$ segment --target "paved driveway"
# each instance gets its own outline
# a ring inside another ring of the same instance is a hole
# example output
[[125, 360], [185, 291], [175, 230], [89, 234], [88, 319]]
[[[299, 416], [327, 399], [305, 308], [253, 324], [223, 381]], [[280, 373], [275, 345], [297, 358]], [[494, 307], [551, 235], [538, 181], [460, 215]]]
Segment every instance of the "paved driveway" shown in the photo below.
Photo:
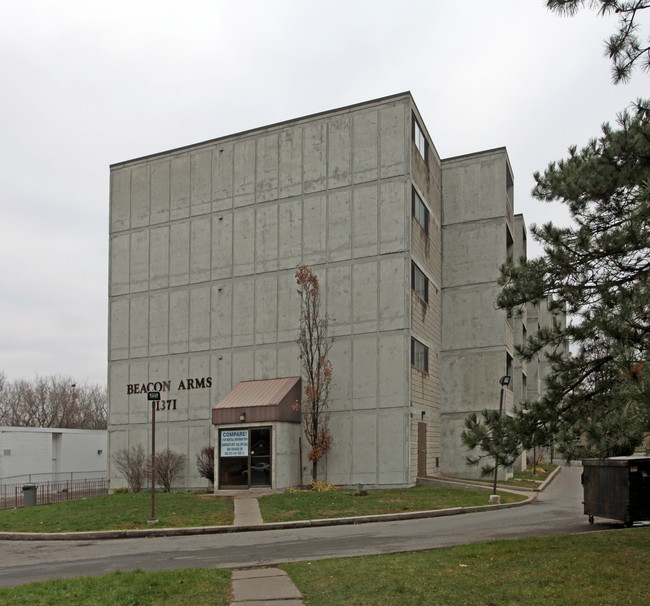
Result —
[[581, 467], [566, 467], [556, 478], [535, 503], [517, 508], [445, 517], [379, 523], [270, 531], [240, 532], [227, 534], [93, 541], [0, 541], [0, 586], [10, 586], [46, 579], [102, 574], [139, 568], [147, 570], [180, 569], [194, 567], [237, 568], [276, 564], [280, 562], [420, 550], [495, 539], [584, 532], [622, 526], [597, 520], [593, 527], [582, 512], [582, 489], [580, 483]]

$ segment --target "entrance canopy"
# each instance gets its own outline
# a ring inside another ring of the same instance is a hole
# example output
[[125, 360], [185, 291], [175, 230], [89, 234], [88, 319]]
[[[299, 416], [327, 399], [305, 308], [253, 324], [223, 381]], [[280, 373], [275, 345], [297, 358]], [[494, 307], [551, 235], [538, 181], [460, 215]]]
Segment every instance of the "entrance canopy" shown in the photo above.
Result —
[[301, 377], [289, 377], [278, 379], [247, 381], [241, 382], [212, 409], [212, 424], [217, 425], [223, 425], [243, 422], [248, 423], [256, 423], [278, 421], [300, 423], [301, 419], [300, 411], [293, 408], [301, 399]]

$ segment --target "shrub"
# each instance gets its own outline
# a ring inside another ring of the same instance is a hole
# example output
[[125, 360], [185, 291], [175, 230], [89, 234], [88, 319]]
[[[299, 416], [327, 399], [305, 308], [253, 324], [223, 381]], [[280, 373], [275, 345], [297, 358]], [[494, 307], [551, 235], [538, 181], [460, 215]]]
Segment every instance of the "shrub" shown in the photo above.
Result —
[[117, 451], [113, 456], [113, 461], [117, 469], [126, 479], [129, 489], [133, 492], [140, 492], [142, 488], [145, 476], [146, 469], [145, 468], [146, 454], [143, 446], [139, 444], [136, 446], [132, 446], [128, 449], [124, 448]]
[[319, 492], [324, 491], [334, 491], [339, 489], [335, 485], [327, 483], [326, 480], [316, 481], [312, 480], [312, 485], [311, 490]]
[[[160, 485], [164, 488], [165, 492], [170, 492], [173, 482], [182, 472], [186, 457], [184, 454], [176, 452], [167, 448], [156, 453], [155, 468], [155, 476], [156, 484]], [[151, 458], [147, 462], [147, 471], [151, 475]]]
[[214, 484], [214, 447], [208, 446], [203, 448], [197, 456], [196, 461], [197, 468], [200, 476], [208, 480], [212, 484]]

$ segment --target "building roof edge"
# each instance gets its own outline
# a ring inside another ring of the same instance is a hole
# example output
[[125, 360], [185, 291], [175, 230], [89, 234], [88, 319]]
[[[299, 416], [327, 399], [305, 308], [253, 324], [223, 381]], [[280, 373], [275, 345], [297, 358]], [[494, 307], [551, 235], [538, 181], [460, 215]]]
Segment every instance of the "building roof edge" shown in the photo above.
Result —
[[110, 164], [109, 167], [111, 170], [125, 166], [132, 163], [144, 161], [187, 150], [197, 147], [216, 143], [216, 142], [242, 136], [264, 129], [276, 128], [294, 122], [312, 119], [332, 113], [347, 111], [355, 109], [363, 106], [386, 102], [387, 101], [404, 97], [410, 98], [411, 102], [415, 105], [412, 95], [410, 91], [402, 92], [370, 100], [310, 114], [244, 130], [214, 138], [166, 150], [161, 152], [157, 152]]

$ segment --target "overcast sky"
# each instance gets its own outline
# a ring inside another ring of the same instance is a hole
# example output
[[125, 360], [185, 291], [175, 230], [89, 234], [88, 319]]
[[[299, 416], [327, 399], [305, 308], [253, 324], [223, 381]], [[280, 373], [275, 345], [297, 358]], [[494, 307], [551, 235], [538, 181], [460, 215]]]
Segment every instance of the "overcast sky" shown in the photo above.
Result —
[[604, 19], [589, 11], [564, 19], [546, 11], [543, 0], [332, 0], [318, 3], [307, 0], [114, 0], [110, 2], [59, 0], [0, 0], [2, 19], [0, 26], [0, 229], [0, 367], [10, 380], [53, 374], [69, 375], [79, 382], [106, 383], [109, 164], [399, 92], [410, 90], [442, 158], [506, 145], [515, 175], [515, 211], [524, 213], [527, 224], [563, 219], [561, 210], [531, 199], [532, 173], [564, 155], [569, 144], [583, 145], [636, 98], [650, 95], [650, 77], [638, 72], [628, 85], [611, 85], [608, 59], [603, 58], [603, 41], [615, 29], [615, 17]]

